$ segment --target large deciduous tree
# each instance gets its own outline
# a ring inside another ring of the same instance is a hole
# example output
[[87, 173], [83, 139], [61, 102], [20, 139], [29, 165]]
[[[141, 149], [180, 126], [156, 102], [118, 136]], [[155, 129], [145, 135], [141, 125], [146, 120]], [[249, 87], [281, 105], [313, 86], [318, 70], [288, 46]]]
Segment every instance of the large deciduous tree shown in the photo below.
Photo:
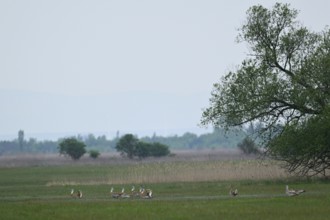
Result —
[[302, 175], [312, 175], [321, 174], [326, 175], [326, 171], [330, 166], [330, 56], [330, 28], [325, 28], [322, 32], [316, 33], [303, 26], [297, 19], [298, 11], [290, 8], [288, 4], [277, 3], [270, 10], [259, 5], [248, 8], [246, 21], [239, 30], [238, 41], [246, 42], [249, 47], [249, 55], [235, 71], [228, 72], [220, 81], [214, 85], [210, 100], [210, 106], [204, 110], [201, 123], [205, 125], [211, 124], [228, 128], [251, 123], [261, 123], [264, 128], [259, 130], [259, 134], [263, 139], [266, 152], [269, 156], [286, 162], [286, 167], [289, 171]]

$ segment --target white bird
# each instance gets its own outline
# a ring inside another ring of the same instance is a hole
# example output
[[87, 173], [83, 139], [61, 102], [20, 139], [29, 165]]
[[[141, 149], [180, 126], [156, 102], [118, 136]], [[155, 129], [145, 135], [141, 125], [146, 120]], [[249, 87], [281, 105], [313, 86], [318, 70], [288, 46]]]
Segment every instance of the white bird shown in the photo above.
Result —
[[299, 190], [289, 189], [289, 187], [290, 186], [286, 185], [286, 194], [289, 196], [295, 196], [305, 192], [305, 190], [301, 189]]

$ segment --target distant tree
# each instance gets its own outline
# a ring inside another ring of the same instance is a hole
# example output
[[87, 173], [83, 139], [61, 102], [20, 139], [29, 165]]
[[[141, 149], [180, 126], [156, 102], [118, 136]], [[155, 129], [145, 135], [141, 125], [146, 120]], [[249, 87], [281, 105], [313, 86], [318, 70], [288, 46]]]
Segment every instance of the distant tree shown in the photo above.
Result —
[[152, 144], [151, 145], [149, 152], [150, 156], [159, 157], [166, 156], [170, 154], [170, 151], [168, 146], [157, 142]]
[[226, 129], [215, 127], [212, 133], [208, 133], [198, 136], [195, 134], [188, 132], [185, 133], [181, 136], [175, 135], [166, 137], [158, 136], [154, 133], [152, 137], [142, 137], [141, 140], [145, 142], [152, 143], [156, 143], [156, 142], [172, 147], [170, 148], [183, 149], [190, 149], [213, 148], [219, 148], [223, 147], [228, 148], [236, 147], [239, 142], [247, 135], [243, 130], [229, 131], [224, 130]]
[[60, 154], [66, 155], [70, 156], [73, 160], [77, 160], [81, 158], [86, 152], [86, 146], [84, 142], [79, 141], [75, 138], [67, 138], [65, 139], [59, 143], [59, 150]]
[[152, 145], [151, 143], [147, 143], [145, 142], [139, 141], [136, 147], [136, 149], [134, 155], [140, 158], [140, 159], [145, 158], [151, 156], [150, 151], [151, 151]]
[[24, 140], [24, 131], [23, 130], [19, 130], [18, 135], [18, 142], [20, 150], [21, 152], [23, 150]]
[[138, 158], [153, 157], [159, 157], [166, 156], [170, 154], [170, 151], [168, 146], [157, 142], [153, 143], [148, 143], [140, 141], [139, 141], [136, 147], [135, 156], [140, 157]]
[[87, 138], [83, 141], [87, 144], [86, 145], [90, 146], [94, 146], [97, 145], [97, 141], [96, 137], [92, 134], [88, 134]]
[[119, 151], [122, 155], [126, 156], [131, 159], [135, 157], [142, 158], [153, 156], [156, 157], [166, 156], [170, 154], [169, 147], [163, 144], [159, 143], [149, 143], [141, 141], [137, 138], [135, 137], [131, 134], [128, 134], [119, 139], [119, 140], [116, 146], [117, 151]]
[[194, 147], [196, 147], [196, 143], [198, 142], [198, 138], [197, 135], [189, 132], [187, 132], [183, 134], [181, 138], [185, 146], [186, 146], [191, 149]]
[[249, 137], [245, 137], [242, 141], [243, 142], [238, 143], [237, 147], [245, 154], [255, 154], [259, 153], [259, 150], [254, 141], [250, 138]]
[[90, 157], [94, 159], [98, 158], [100, 154], [100, 152], [96, 150], [90, 150], [89, 153]]
[[18, 151], [17, 148], [17, 143], [13, 141], [0, 141], [0, 155], [8, 153], [16, 153]]
[[131, 159], [135, 156], [136, 150], [139, 140], [134, 135], [130, 134], [127, 134], [122, 137], [121, 137], [116, 145], [116, 150], [122, 154], [120, 155], [126, 156]]

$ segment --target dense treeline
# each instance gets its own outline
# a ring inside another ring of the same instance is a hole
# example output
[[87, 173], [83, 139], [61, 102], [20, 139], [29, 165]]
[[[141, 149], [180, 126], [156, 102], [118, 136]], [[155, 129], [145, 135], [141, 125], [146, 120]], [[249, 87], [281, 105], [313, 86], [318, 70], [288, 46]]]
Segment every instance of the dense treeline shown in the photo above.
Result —
[[150, 143], [144, 142], [138, 139], [138, 138], [131, 134], [127, 134], [122, 137], [119, 140], [116, 146], [116, 150], [121, 153], [121, 155], [129, 158], [132, 159], [136, 157], [142, 159], [142, 158], [151, 157], [159, 157], [166, 156], [170, 154], [170, 151], [168, 146], [157, 142]]
[[[236, 147], [239, 142], [246, 136], [244, 131], [226, 132], [222, 129], [214, 129], [213, 133], [208, 133], [200, 135], [193, 134], [188, 132], [180, 136], [176, 135], [165, 137], [154, 134], [153, 136], [149, 137], [148, 136], [140, 138], [141, 141], [148, 143], [158, 143], [166, 145], [170, 147], [170, 149], [192, 149], [215, 148], [229, 148]], [[58, 147], [63, 138], [56, 141], [52, 141], [48, 140], [44, 141], [39, 141], [33, 137], [28, 140], [24, 140], [24, 132], [20, 131], [17, 139], [10, 141], [0, 141], [0, 155], [4, 155], [22, 153], [56, 153], [60, 152]], [[118, 133], [114, 139], [108, 140], [105, 135], [97, 136], [90, 134], [86, 136], [78, 135], [74, 138], [87, 144], [86, 150], [96, 150], [102, 152], [109, 152], [114, 151], [118, 142], [121, 137]]]
[[166, 137], [158, 136], [155, 134], [151, 137], [144, 137], [140, 140], [151, 143], [156, 142], [168, 145], [173, 149], [192, 149], [215, 148], [229, 148], [236, 147], [239, 142], [246, 136], [244, 131], [231, 132], [227, 132], [222, 129], [217, 128], [211, 133], [203, 134], [198, 136], [198, 135], [188, 132], [180, 136], [175, 135], [175, 136]]
[[36, 139], [32, 138], [27, 141], [23, 141], [20, 146], [20, 144], [17, 139], [16, 139], [12, 141], [0, 141], [0, 155], [8, 154], [25, 153], [57, 153], [58, 151], [58, 141], [37, 141]]

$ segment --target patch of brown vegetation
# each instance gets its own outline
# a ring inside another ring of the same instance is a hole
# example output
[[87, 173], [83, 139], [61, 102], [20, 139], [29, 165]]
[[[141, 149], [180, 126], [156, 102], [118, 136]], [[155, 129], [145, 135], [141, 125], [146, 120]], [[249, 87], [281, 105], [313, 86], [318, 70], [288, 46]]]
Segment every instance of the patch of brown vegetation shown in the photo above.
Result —
[[85, 156], [80, 159], [76, 161], [73, 160], [69, 157], [61, 156], [57, 154], [28, 154], [22, 155], [4, 156], [0, 156], [0, 167], [13, 167], [36, 166], [49, 166], [72, 165], [100, 165], [123, 164], [148, 163], [155, 162], [194, 161], [221, 160], [233, 160], [252, 159], [256, 156], [249, 156], [242, 154], [239, 150], [218, 149], [216, 150], [187, 150], [173, 151], [171, 156], [166, 157], [154, 158], [146, 158], [142, 160], [136, 159], [133, 160], [126, 158], [121, 157], [119, 153], [115, 152], [111, 153], [102, 153], [99, 157], [95, 159]]

